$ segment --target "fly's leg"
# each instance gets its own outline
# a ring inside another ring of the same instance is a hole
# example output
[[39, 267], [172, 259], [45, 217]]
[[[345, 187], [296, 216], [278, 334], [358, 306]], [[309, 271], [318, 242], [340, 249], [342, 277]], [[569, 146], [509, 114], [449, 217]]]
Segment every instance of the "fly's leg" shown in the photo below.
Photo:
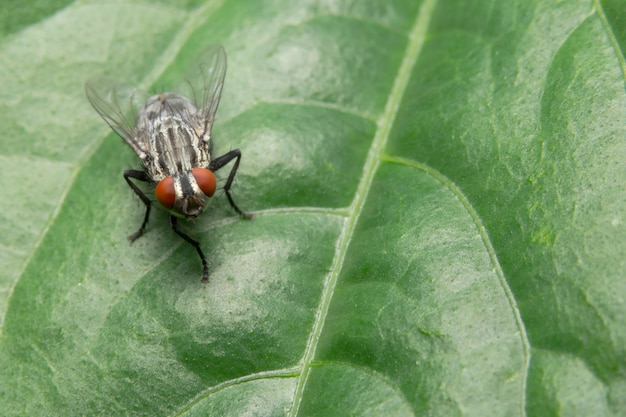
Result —
[[248, 219], [253, 219], [254, 215], [252, 213], [248, 213], [240, 209], [235, 203], [230, 193], [230, 189], [234, 180], [234, 178], [238, 169], [241, 157], [241, 153], [239, 149], [235, 149], [211, 161], [209, 169], [214, 172], [218, 170], [230, 162], [231, 160], [236, 159], [236, 160], [230, 172], [225, 185], [223, 188], [230, 204], [233, 209], [241, 216]]
[[151, 208], [151, 202], [144, 193], [136, 184], [131, 181], [131, 178], [139, 181], [146, 182], [151, 182], [150, 178], [147, 176], [146, 172], [142, 171], [134, 170], [125, 170], [123, 174], [124, 178], [129, 186], [139, 197], [146, 207], [146, 211], [143, 222], [138, 230], [134, 233], [128, 236], [131, 243], [141, 236], [144, 232], [148, 222]]
[[170, 224], [175, 233], [183, 239], [194, 247], [198, 254], [201, 260], [203, 267], [203, 271], [201, 281], [204, 282], [208, 282], [209, 277], [208, 264], [205, 256], [200, 246], [199, 241], [191, 237], [178, 229], [177, 221], [177, 217], [170, 215]]

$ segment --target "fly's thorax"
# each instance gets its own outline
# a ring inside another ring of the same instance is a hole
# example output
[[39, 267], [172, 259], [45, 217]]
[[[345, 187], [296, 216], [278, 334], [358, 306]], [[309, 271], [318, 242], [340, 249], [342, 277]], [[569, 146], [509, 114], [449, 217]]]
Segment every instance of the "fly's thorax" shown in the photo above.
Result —
[[197, 109], [189, 99], [174, 93], [165, 93], [151, 97], [141, 111], [137, 121], [136, 130], [137, 142], [144, 144], [146, 148], [144, 162], [147, 171], [152, 180], [159, 181], [167, 177], [187, 172], [194, 168], [201, 167], [208, 167], [210, 163], [210, 131], [206, 132]]
[[209, 198], [214, 194], [216, 186], [215, 175], [207, 168], [210, 163], [210, 141], [205, 137], [211, 133], [205, 132], [197, 109], [191, 101], [185, 97], [174, 93], [163, 93], [151, 97], [142, 109], [137, 120], [136, 134], [140, 143], [144, 144], [146, 148], [143, 160], [147, 173], [151, 180], [157, 183], [155, 194], [159, 202], [174, 214], [183, 217], [196, 217], [200, 215]]
[[199, 216], [216, 189], [216, 180], [214, 174], [209, 169], [203, 168], [193, 168], [192, 170], [171, 176], [166, 177], [159, 181], [155, 189], [155, 194], [158, 201], [166, 208], [176, 215], [183, 217], [191, 218]]

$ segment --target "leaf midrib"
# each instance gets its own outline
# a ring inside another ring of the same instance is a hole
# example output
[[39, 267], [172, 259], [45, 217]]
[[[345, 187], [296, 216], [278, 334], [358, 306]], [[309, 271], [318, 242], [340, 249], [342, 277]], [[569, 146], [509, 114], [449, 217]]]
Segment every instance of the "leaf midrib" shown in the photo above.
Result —
[[412, 72], [424, 44], [429, 24], [438, 0], [425, 0], [418, 11], [415, 22], [408, 35], [408, 43], [386, 104], [385, 108], [377, 122], [377, 128], [365, 162], [362, 175], [353, 200], [349, 207], [349, 213], [337, 243], [333, 264], [326, 280], [314, 322], [301, 363], [302, 371], [299, 376], [293, 399], [292, 407], [289, 416], [295, 417], [298, 413], [313, 360], [329, 309], [346, 254], [378, 168], [399, 108]]

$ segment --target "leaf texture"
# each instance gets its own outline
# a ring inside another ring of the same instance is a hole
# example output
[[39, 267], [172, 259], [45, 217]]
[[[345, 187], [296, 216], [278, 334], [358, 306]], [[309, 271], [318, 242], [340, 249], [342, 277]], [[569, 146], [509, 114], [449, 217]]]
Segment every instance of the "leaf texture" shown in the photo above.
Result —
[[[0, 201], [2, 248], [0, 255], [0, 414], [5, 415], [433, 416], [536, 415], [621, 415], [626, 408], [625, 193], [625, 29], [622, 0], [501, 2], [440, 0], [378, 1], [252, 1], [105, 3], [58, 3], [29, 12], [2, 10], [3, 35], [0, 47], [0, 123], [4, 128], [0, 158]], [[229, 67], [214, 134], [217, 155], [239, 147], [244, 157], [233, 190], [239, 206], [256, 214], [254, 223], [237, 219], [220, 192], [202, 218], [182, 226], [201, 241], [212, 271], [209, 285], [199, 283], [200, 264], [194, 251], [170, 231], [164, 211], [155, 210], [146, 234], [130, 247], [125, 238], [140, 224], [144, 210], [122, 180], [121, 171], [139, 162], [88, 106], [81, 86], [87, 78], [100, 74], [124, 80], [154, 93], [176, 83], [198, 51], [218, 42], [228, 51]]]

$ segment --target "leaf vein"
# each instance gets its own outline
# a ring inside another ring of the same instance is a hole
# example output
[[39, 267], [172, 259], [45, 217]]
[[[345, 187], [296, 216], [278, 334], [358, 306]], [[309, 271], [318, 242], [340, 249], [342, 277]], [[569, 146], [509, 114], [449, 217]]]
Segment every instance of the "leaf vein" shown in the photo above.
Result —
[[[520, 335], [520, 340], [524, 354], [524, 372], [521, 382], [520, 392], [524, 394], [527, 388], [527, 381], [530, 364], [530, 345], [520, 311], [513, 293], [505, 278], [504, 273], [498, 260], [498, 256], [489, 236], [485, 225], [467, 197], [453, 182], [441, 173], [429, 166], [415, 161], [400, 157], [385, 155], [382, 157], [386, 161], [401, 164], [419, 169], [425, 172], [440, 182], [452, 192], [459, 200], [471, 218], [478, 232], [488, 254], [501, 287], [508, 301]], [[525, 410], [522, 409], [520, 415], [525, 415]], [[519, 404], [525, 404], [524, 398]]]
[[361, 178], [354, 197], [349, 209], [350, 214], [338, 240], [333, 264], [324, 284], [324, 288], [315, 320], [301, 363], [302, 371], [299, 377], [290, 414], [293, 417], [297, 415], [319, 341], [343, 264], [349, 246], [376, 172], [380, 164], [382, 155], [411, 75], [425, 41], [429, 24], [438, 0], [425, 0], [421, 5], [414, 24], [408, 36], [409, 40], [397, 73], [384, 110], [377, 122], [377, 129], [370, 147]]
[[594, 0], [594, 8], [597, 13], [602, 24], [606, 32], [610, 42], [614, 50], [619, 61], [623, 76], [626, 82], [626, 59], [615, 34], [610, 24], [603, 8], [599, 0]]

